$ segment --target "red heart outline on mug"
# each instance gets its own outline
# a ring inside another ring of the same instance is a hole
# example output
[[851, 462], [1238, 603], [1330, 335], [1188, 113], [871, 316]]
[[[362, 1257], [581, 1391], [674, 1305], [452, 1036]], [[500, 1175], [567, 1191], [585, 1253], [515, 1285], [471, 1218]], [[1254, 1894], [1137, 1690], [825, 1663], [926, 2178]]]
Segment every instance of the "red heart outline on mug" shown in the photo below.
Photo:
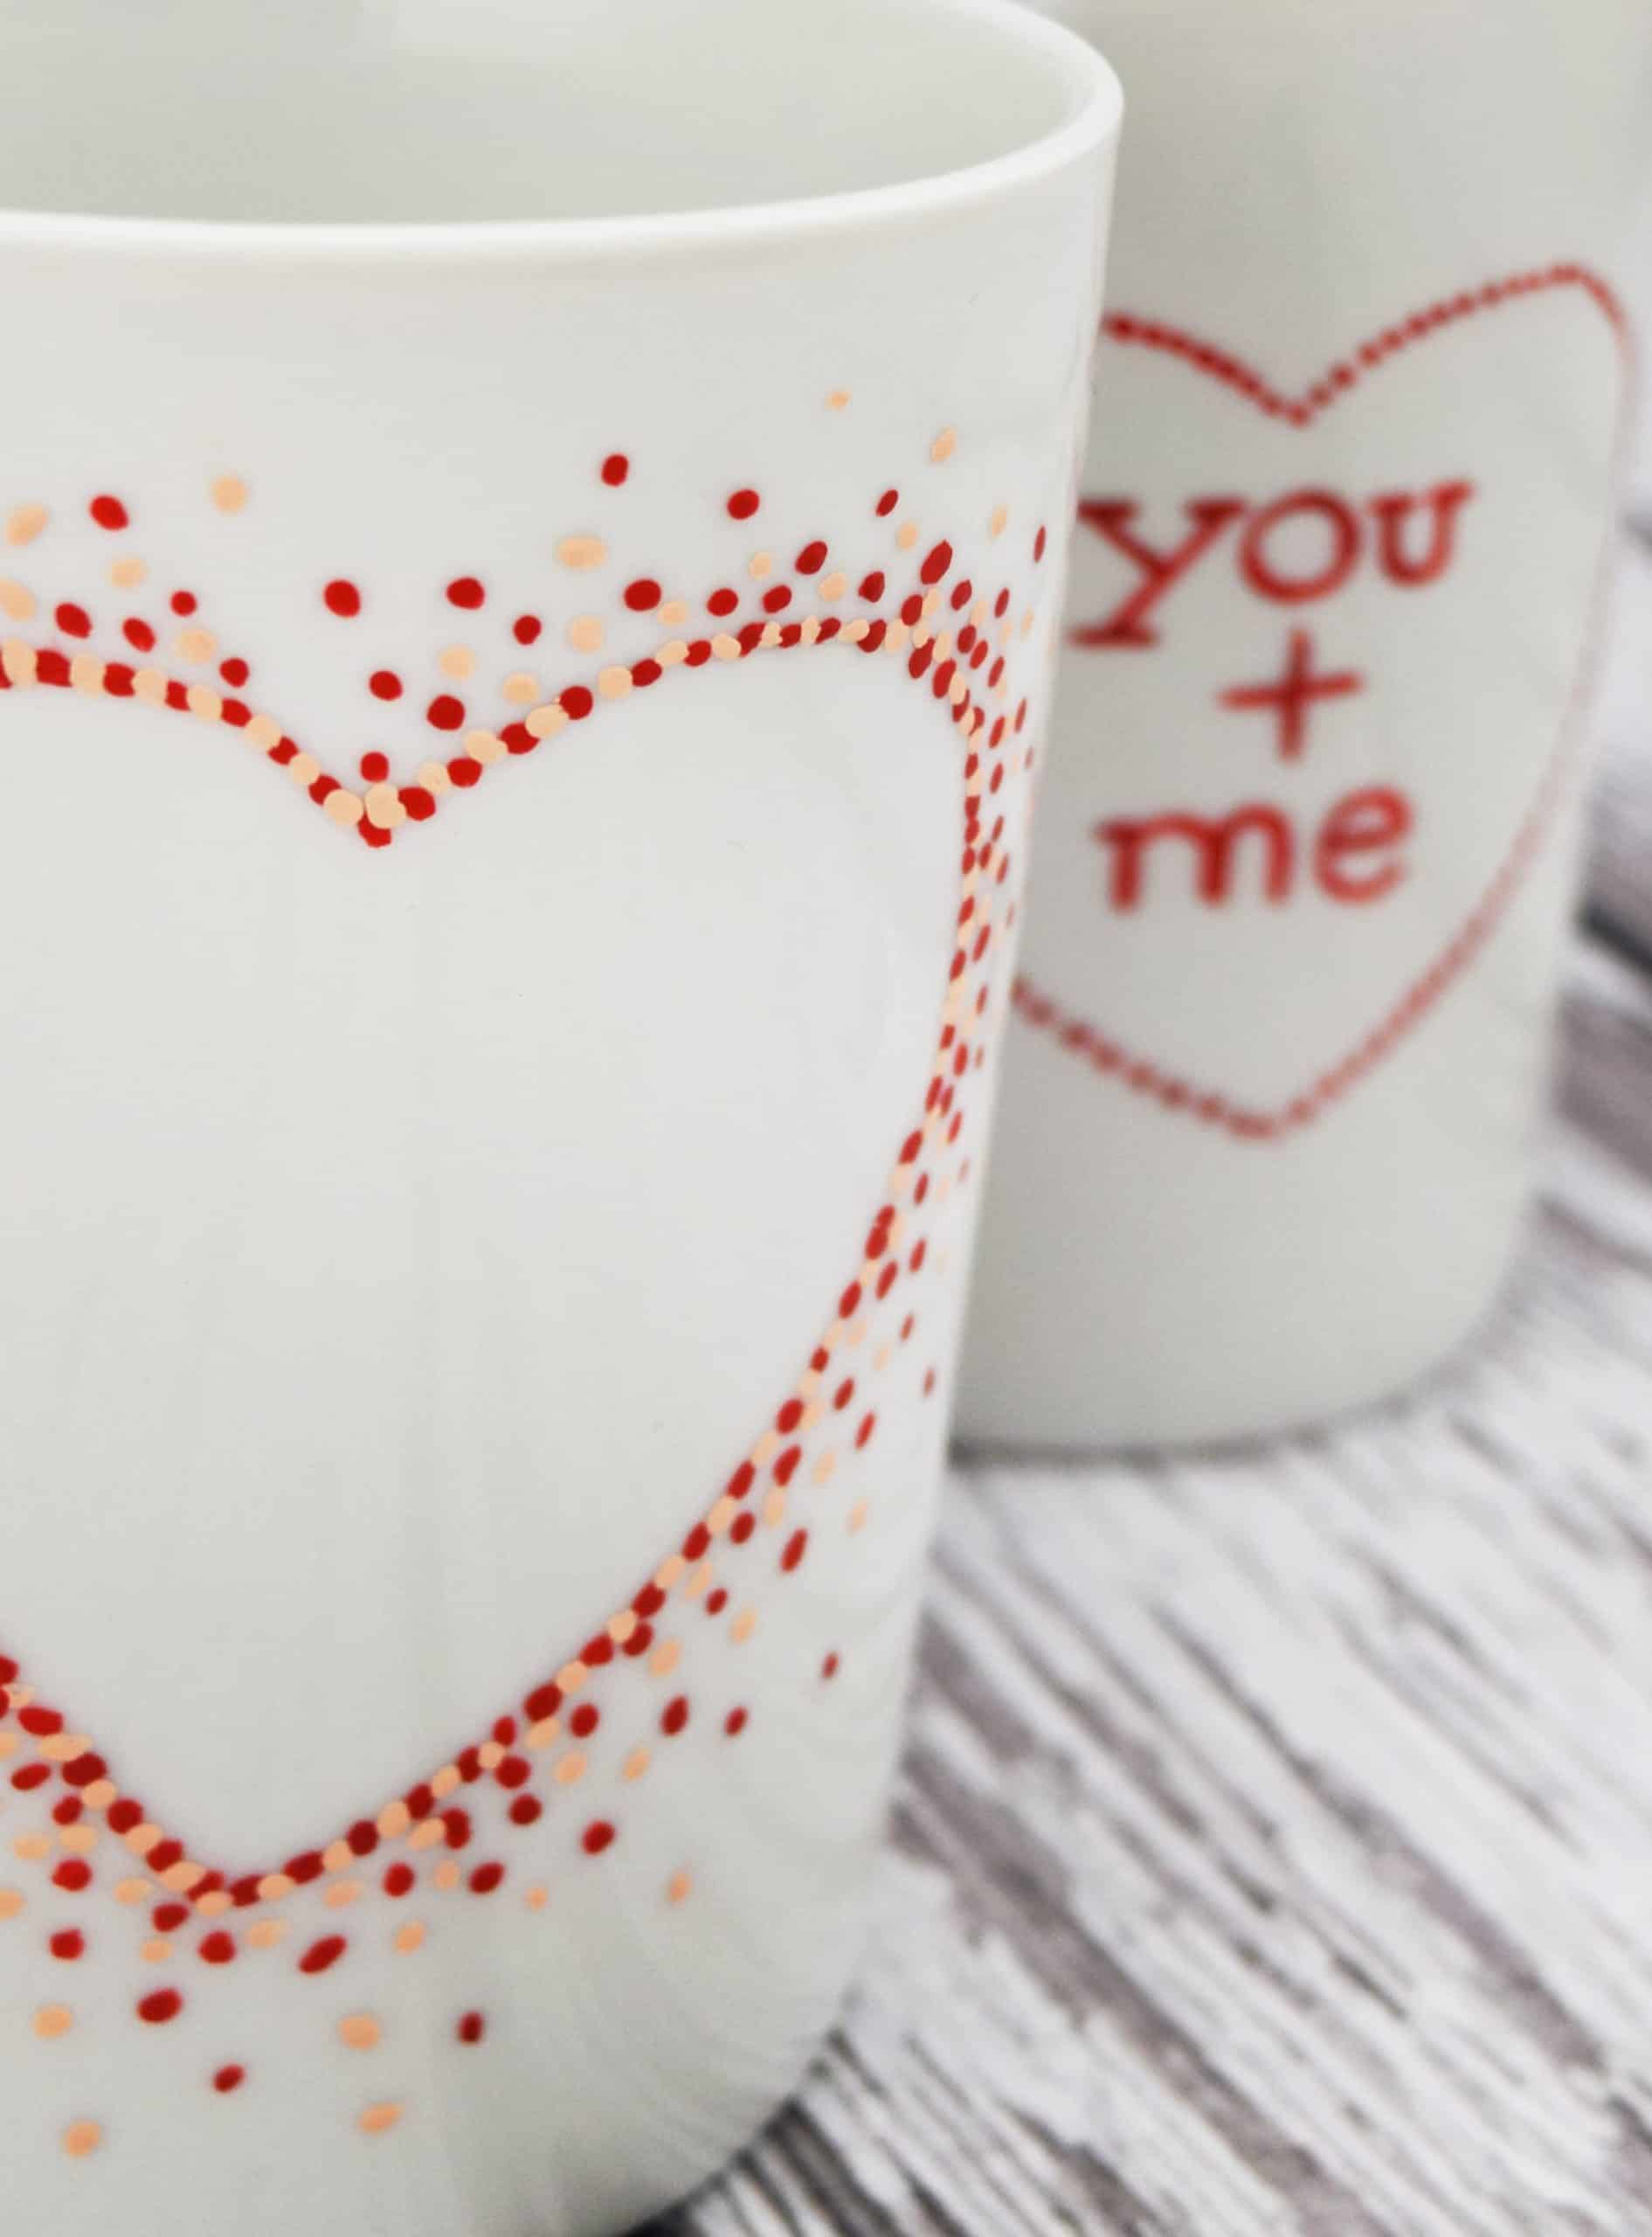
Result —
[[[539, 1820], [536, 1756], [565, 1734], [583, 1742], [596, 1727], [602, 1670], [652, 1654], [655, 1620], [674, 1596], [717, 1616], [727, 1596], [720, 1570], [756, 1564], [764, 1531], [777, 1534], [777, 1573], [791, 1576], [807, 1558], [810, 1532], [786, 1512], [785, 1494], [840, 1430], [851, 1458], [876, 1434], [876, 1415], [849, 1366], [827, 1375], [854, 1323], [912, 1333], [907, 1298], [929, 1250], [918, 1216], [934, 1182], [941, 1203], [952, 1180], [937, 1167], [961, 1132], [967, 1076], [985, 1062], [982, 1028], [995, 937], [1015, 915], [1004, 819], [992, 807], [1008, 776], [1024, 779], [1031, 755], [1016, 745], [1029, 709], [1009, 690], [1010, 639], [1030, 627], [1005, 624], [1011, 592], [980, 593], [944, 538], [922, 551], [902, 528], [897, 548], [911, 553], [912, 581], [902, 593], [874, 565], [860, 580], [861, 611], [829, 611], [847, 585], [819, 576], [825, 544], [805, 544], [794, 563], [795, 581], [762, 592], [763, 615], [708, 637], [667, 638], [644, 657], [570, 685], [498, 733], [472, 731], [446, 765], [428, 764], [411, 784], [394, 785], [375, 753], [365, 794], [352, 793], [273, 721], [230, 692], [86, 650], [88, 619], [78, 606], [57, 608], [69, 641], [10, 639], [0, 648], [0, 684], [18, 694], [40, 687], [150, 704], [231, 730], [301, 786], [331, 820], [381, 848], [406, 823], [429, 821], [444, 793], [463, 790], [635, 689], [765, 652], [831, 648], [893, 656], [957, 731], [962, 836], [951, 960], [937, 967], [944, 982], [936, 1042], [881, 1201], [869, 1210], [860, 1254], [801, 1369], [715, 1497], [624, 1603], [601, 1614], [586, 1641], [543, 1673], [471, 1744], [322, 1845], [238, 1878], [207, 1864], [119, 1783], [92, 1739], [41, 1697], [16, 1662], [0, 1656], [0, 1753], [16, 1791], [59, 1790], [55, 1822], [68, 1828], [99, 1817], [157, 1888], [206, 1918], [278, 1901], [315, 1881], [341, 1881], [385, 1847], [464, 1849], [473, 1828], [453, 1797], [481, 1780], [498, 1787], [508, 1822], [523, 1828]], [[55, 1887], [79, 1894], [99, 1878], [78, 1847], [51, 1870]], [[601, 1816], [584, 1824], [574, 1846], [598, 1855], [615, 1839], [616, 1825]], [[330, 1935], [302, 1955], [301, 1970], [325, 1971], [345, 1945]], [[658, 1717], [667, 1740], [689, 1721], [688, 1696], [672, 1694]], [[475, 1893], [491, 1893], [503, 1870], [490, 1860], [469, 1873]], [[201, 1947], [209, 1962], [226, 1962], [234, 1947], [218, 1929]], [[823, 604], [799, 619], [792, 602], [813, 590]], [[652, 1657], [649, 1670], [664, 1681], [673, 1666]], [[893, 509], [893, 490], [873, 509], [881, 519]], [[716, 1586], [707, 1589], [713, 1552], [721, 1565]], [[1046, 548], [1041, 529], [1032, 542], [1034, 563]]]
[[[1582, 717], [1593, 682], [1614, 541], [1609, 534], [1593, 599], [1585, 648], [1557, 742], [1510, 845], [1490, 881], [1447, 941], [1366, 1033], [1298, 1091], [1265, 1107], [1243, 1104], [1210, 1084], [1177, 1075], [1052, 1000], [1023, 970], [1013, 985], [1016, 1014], [1102, 1074], [1170, 1112], [1192, 1117], [1242, 1142], [1279, 1141], [1320, 1118], [1386, 1061], [1478, 958], [1518, 890], [1562, 802], [1582, 738]], [[1537, 294], [1559, 290], [1577, 292], [1607, 320], [1623, 358], [1623, 404], [1615, 450], [1620, 463], [1628, 456], [1634, 349], [1628, 314], [1608, 283], [1586, 267], [1571, 261], [1510, 276], [1436, 301], [1364, 341], [1300, 394], [1282, 392], [1245, 361], [1176, 326], [1111, 312], [1102, 321], [1102, 336], [1111, 343], [1158, 353], [1230, 391], [1266, 417], [1296, 430], [1307, 430], [1393, 357], [1444, 330]]]

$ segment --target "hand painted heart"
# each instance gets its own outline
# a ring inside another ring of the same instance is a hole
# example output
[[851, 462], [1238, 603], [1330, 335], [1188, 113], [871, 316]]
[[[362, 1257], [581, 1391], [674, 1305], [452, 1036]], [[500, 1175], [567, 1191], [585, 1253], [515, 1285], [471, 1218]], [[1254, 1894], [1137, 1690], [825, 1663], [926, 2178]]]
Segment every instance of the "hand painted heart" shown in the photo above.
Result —
[[[1476, 963], [1519, 891], [1568, 793], [1580, 738], [1579, 720], [1592, 678], [1596, 629], [1593, 621], [1566, 719], [1488, 877], [1461, 910], [1444, 940], [1414, 963], [1402, 984], [1336, 1056], [1289, 1092], [1262, 1099], [1201, 1074], [1196, 1063], [1167, 1062], [1135, 1035], [1110, 1027], [1053, 991], [1047, 976], [1025, 968], [1013, 992], [1017, 1012], [1099, 1073], [1165, 1111], [1193, 1118], [1241, 1142], [1280, 1142], [1315, 1122], [1372, 1076]], [[1282, 391], [1241, 358], [1178, 327], [1119, 312], [1106, 317], [1102, 334], [1113, 348], [1166, 361], [1170, 378], [1206, 381], [1292, 434], [1306, 434], [1334, 412], [1344, 412], [1396, 363], [1414, 364], [1422, 345], [1472, 323], [1477, 329], [1543, 296], [1576, 301], [1610, 330], [1626, 371], [1631, 352], [1628, 323], [1620, 302], [1605, 282], [1581, 266], [1563, 263], [1490, 282], [1429, 306], [1367, 339], [1299, 394]], [[1188, 506], [1197, 525], [1190, 542], [1201, 553], [1245, 508], [1237, 498]], [[1142, 630], [1115, 634], [1115, 641], [1140, 647], [1154, 641]], [[1592, 606], [1597, 621], [1606, 585], [1604, 564]], [[1315, 971], [1335, 973], [1336, 964], [1317, 952]], [[1315, 491], [1300, 493], [1301, 504], [1328, 502]], [[1120, 966], [1116, 947], [1108, 955], [1115, 974]], [[1231, 693], [1227, 704], [1246, 704], [1243, 695]]]
[[[439, 801], [632, 692], [765, 652], [853, 648], [891, 659], [959, 731], [964, 838], [957, 887], [957, 934], [927, 1086], [902, 1134], [888, 1192], [868, 1213], [863, 1246], [802, 1368], [708, 1506], [621, 1605], [599, 1610], [585, 1644], [546, 1666], [470, 1745], [315, 1846], [252, 1872], [209, 1866], [176, 1833], [149, 1818], [93, 1741], [31, 1684], [31, 1674], [5, 1662], [0, 1745], [14, 1790], [53, 1801], [54, 1833], [38, 1857], [60, 1890], [79, 1894], [107, 1883], [77, 1829], [106, 1825], [130, 1860], [125, 1901], [159, 1891], [176, 1910], [208, 1918], [272, 1903], [313, 1882], [345, 1884], [383, 1849], [397, 1850], [382, 1883], [392, 1896], [403, 1892], [425, 1848], [453, 1862], [473, 1841], [471, 1818], [454, 1797], [483, 1780], [508, 1797], [508, 1822], [524, 1828], [542, 1817], [539, 1770], [590, 1753], [602, 1720], [603, 1671], [628, 1664], [660, 1681], [658, 1734], [669, 1742], [695, 1714], [692, 1698], [669, 1687], [674, 1665], [657, 1639], [660, 1613], [673, 1600], [719, 1619], [727, 1605], [724, 1574], [794, 1575], [808, 1555], [809, 1533], [787, 1506], [793, 1486], [844, 1473], [877, 1432], [867, 1375], [837, 1357], [858, 1327], [869, 1326], [894, 1347], [909, 1341], [917, 1322], [907, 1301], [928, 1252], [923, 1207], [969, 1169], [940, 1170], [961, 1134], [965, 1077], [983, 1062], [981, 1026], [995, 932], [1013, 915], [1003, 815], [985, 821], [1006, 778], [1026, 765], [1013, 745], [1027, 713], [1010, 695], [1010, 591], [979, 593], [944, 539], [920, 551], [909, 538], [910, 586], [891, 590], [878, 567], [859, 576], [859, 606], [847, 616], [833, 611], [848, 585], [814, 540], [799, 549], [792, 582], [761, 592], [762, 613], [707, 637], [663, 637], [651, 653], [562, 689], [497, 731], [468, 731], [459, 752], [393, 785], [384, 755], [363, 754], [361, 793], [331, 775], [273, 720], [252, 711], [227, 660], [220, 671], [230, 689], [95, 653], [86, 607], [59, 601], [53, 634], [8, 639], [0, 654], [6, 688], [61, 689], [166, 709], [236, 733], [305, 790], [330, 819], [383, 847], [405, 824], [430, 821]], [[570, 1846], [598, 1854], [616, 1838], [612, 1818], [589, 1816], [570, 1831]], [[665, 603], [645, 578], [627, 587], [632, 613]], [[471, 1891], [484, 1895], [499, 1881], [490, 1858], [469, 1870]], [[91, 509], [100, 527], [126, 518], [121, 501], [100, 495]], [[326, 586], [329, 608], [348, 607], [347, 587], [336, 578]], [[334, 1937], [324, 1937], [303, 1959], [321, 1970]], [[15, 585], [8, 611], [15, 623], [32, 619]], [[447, 595], [458, 606], [471, 596], [470, 578], [455, 578]], [[223, 1963], [218, 1927], [201, 1954]], [[786, 612], [814, 592], [815, 611]]]

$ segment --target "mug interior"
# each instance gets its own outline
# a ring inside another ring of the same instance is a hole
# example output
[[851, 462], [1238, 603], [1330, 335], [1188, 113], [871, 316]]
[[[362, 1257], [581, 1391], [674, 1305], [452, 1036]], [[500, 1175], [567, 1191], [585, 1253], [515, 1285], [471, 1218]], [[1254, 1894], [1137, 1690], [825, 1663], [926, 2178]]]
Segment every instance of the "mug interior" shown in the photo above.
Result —
[[1094, 94], [1066, 41], [996, 0], [53, 0], [52, 7], [8, 10], [0, 24], [0, 210], [224, 223], [464, 223], [641, 216], [785, 202], [892, 186], [992, 163], [1061, 129]]

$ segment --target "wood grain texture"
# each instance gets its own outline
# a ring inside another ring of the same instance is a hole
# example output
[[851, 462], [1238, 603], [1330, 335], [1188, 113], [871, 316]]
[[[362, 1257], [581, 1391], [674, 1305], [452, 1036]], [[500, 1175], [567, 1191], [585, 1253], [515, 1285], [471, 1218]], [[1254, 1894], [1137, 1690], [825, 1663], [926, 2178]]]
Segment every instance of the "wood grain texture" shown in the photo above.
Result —
[[[1652, 979], [1596, 941], [1577, 951], [1565, 1018], [1562, 1084], [1530, 1242], [1508, 1296], [1473, 1349], [1421, 1392], [1326, 1432], [1224, 1455], [1069, 1468], [983, 1466], [958, 1471], [944, 1527], [912, 1729], [868, 1959], [840, 2028], [791, 2106], [718, 2182], [658, 2227], [659, 2237], [1037, 2237], [1044, 2232], [1130, 2233], [1130, 2237], [1652, 2237]], [[1636, 848], [1652, 863], [1652, 748]], [[1627, 849], [1614, 876], [1646, 880]]]

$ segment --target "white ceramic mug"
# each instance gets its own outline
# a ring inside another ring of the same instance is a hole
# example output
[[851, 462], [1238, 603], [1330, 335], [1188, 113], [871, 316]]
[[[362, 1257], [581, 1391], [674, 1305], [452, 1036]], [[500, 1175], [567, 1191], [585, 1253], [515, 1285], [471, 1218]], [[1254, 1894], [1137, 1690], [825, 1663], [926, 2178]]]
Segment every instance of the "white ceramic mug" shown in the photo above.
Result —
[[1652, 20], [1642, 0], [1056, 0], [1053, 11], [1102, 41], [1133, 103], [1061, 683], [965, 1376], [962, 1425], [975, 1439], [1078, 1445], [1213, 1438], [1324, 1415], [1400, 1383], [1450, 1349], [1493, 1298], [1518, 1229], [1575, 855], [1578, 759], [1628, 370], [1625, 239], [1652, 143]]
[[855, 0], [828, 12], [748, 0], [445, 0], [271, 10], [70, 5], [0, 28], [1, 378], [0, 1005], [0, 1450], [5, 1464], [0, 1942], [7, 2225], [77, 2237], [122, 2228], [188, 2237], [492, 2237], [618, 2230], [705, 2176], [790, 2085], [842, 1990], [892, 1759], [945, 1418], [954, 1333], [1086, 391], [1117, 91], [1082, 44], [994, 0]]

